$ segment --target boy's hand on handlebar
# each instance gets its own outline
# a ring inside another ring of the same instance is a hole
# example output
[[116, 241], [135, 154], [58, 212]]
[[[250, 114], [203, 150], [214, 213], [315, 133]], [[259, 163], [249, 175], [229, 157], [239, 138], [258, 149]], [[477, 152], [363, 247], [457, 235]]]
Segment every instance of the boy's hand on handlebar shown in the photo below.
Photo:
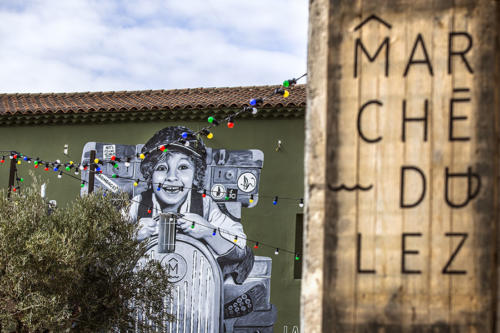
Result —
[[158, 233], [158, 223], [156, 219], [150, 218], [141, 218], [139, 221], [140, 229], [139, 229], [137, 237], [139, 241]]
[[[185, 213], [181, 219], [180, 217], [177, 221], [178, 225], [178, 229], [184, 233], [193, 237], [193, 238], [200, 239], [204, 238], [212, 234], [212, 225], [206, 220], [198, 214], [190, 213]], [[194, 223], [194, 229], [193, 226], [193, 221]]]

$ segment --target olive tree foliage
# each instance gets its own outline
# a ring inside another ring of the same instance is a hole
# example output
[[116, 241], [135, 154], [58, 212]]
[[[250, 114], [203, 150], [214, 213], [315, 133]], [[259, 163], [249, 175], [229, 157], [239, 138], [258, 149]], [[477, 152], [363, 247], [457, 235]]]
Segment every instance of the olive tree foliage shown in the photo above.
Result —
[[163, 301], [170, 298], [171, 289], [166, 270], [159, 262], [151, 261], [138, 268], [136, 264], [146, 251], [146, 244], [136, 240], [138, 225], [130, 222], [125, 215], [129, 201], [125, 195], [118, 196], [104, 195], [100, 192], [78, 198], [66, 207], [50, 211], [38, 192], [39, 181], [35, 180], [34, 184], [20, 193], [12, 193], [9, 200], [5, 191], [0, 194], [0, 322], [4, 331], [31, 332], [98, 332], [160, 329], [174, 318], [164, 310]]

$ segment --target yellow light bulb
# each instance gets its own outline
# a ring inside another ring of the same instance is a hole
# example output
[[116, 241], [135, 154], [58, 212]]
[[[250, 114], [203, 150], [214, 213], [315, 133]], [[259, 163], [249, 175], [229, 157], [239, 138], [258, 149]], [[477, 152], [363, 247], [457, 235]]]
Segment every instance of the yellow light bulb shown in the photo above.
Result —
[[139, 157], [141, 158], [139, 159], [145, 159], [145, 155], [141, 153]]
[[95, 164], [99, 163], [99, 159], [97, 157], [94, 161]]
[[253, 199], [249, 199], [249, 202], [252, 203], [255, 201]]
[[287, 98], [289, 95], [289, 91], [287, 90], [285, 90], [283, 96], [285, 98]]
[[75, 163], [72, 161], [70, 161], [69, 164], [72, 165]]
[[19, 164], [20, 166], [21, 162], [20, 159], [19, 161], [18, 159], [17, 164]]
[[214, 137], [213, 133], [210, 132], [207, 136], [208, 139], [212, 139]]
[[134, 182], [134, 184], [133, 184], [135, 187], [138, 186], [138, 182]]

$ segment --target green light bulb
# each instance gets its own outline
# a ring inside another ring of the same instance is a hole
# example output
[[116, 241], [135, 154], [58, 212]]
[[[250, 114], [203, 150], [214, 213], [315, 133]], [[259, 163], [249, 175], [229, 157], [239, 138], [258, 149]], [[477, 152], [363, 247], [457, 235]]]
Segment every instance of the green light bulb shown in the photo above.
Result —
[[68, 166], [66, 166], [66, 170], [69, 171], [72, 169]]
[[20, 182], [23, 182], [25, 180], [22, 178], [20, 178]]
[[119, 166], [118, 163], [115, 163], [113, 167], [116, 168], [120, 167]]
[[208, 122], [211, 123], [213, 123], [214, 119], [214, 117], [210, 116], [208, 118]]
[[117, 178], [117, 175], [116, 174], [112, 174], [112, 178]]
[[290, 84], [288, 80], [285, 80], [283, 83], [283, 85], [285, 88], [290, 86]]
[[296, 255], [295, 258], [295, 260], [299, 261], [298, 260], [300, 259], [298, 255]]

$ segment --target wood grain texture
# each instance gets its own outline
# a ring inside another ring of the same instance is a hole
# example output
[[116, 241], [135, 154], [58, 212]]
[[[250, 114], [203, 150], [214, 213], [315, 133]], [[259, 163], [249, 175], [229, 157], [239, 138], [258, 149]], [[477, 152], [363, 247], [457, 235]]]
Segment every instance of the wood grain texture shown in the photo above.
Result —
[[[324, 188], [326, 171], [322, 166], [326, 165], [325, 145], [326, 139], [326, 112], [320, 112], [306, 121], [306, 140], [309, 144], [305, 147], [305, 182], [306, 186], [305, 200], [306, 204], [304, 230], [304, 252], [309, 254], [303, 256], [303, 272], [301, 294], [301, 332], [321, 333], [324, 313], [318, 309], [323, 309], [324, 257], [324, 234], [315, 232], [324, 228], [325, 214], [325, 195]], [[308, 78], [314, 80], [307, 87], [307, 94], [312, 97], [307, 100], [307, 109], [325, 110], [327, 105], [327, 75], [323, 65], [327, 63], [328, 47], [328, 21], [330, 17], [328, 12], [329, 4], [327, 0], [310, 1], [309, 11], [310, 21], [308, 38], [311, 42], [309, 47]]]
[[[311, 3], [306, 150], [306, 187], [308, 192], [305, 241], [307, 261], [303, 280], [302, 327], [304, 332], [494, 332], [497, 326], [497, 264], [499, 91], [498, 28], [498, 2], [489, 0], [473, 1], [407, 1], [399, 0], [371, 1], [315, 1]], [[342, 184], [349, 188], [358, 185], [363, 188], [351, 190], [339, 189]], [[373, 19], [360, 26], [372, 14], [384, 21]], [[323, 309], [311, 316], [311, 311], [319, 306]]]

